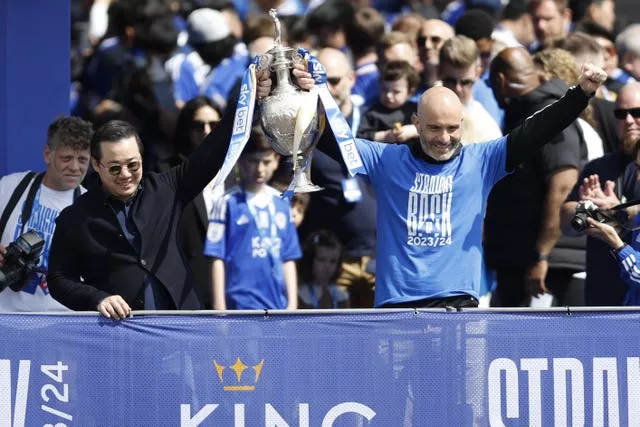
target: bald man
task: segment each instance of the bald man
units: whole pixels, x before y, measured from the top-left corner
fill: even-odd
[[[445,41],[451,38],[455,35],[453,28],[444,21],[437,19],[430,19],[423,22],[421,30],[417,41],[420,58],[423,64],[424,70],[424,79],[425,88],[431,87],[437,80],[437,70],[439,62],[439,53]]]
[[[577,86],[573,88],[559,101],[529,118],[509,135],[496,140],[463,146],[459,143],[463,108],[456,94],[443,87],[434,87],[423,94],[413,121],[419,132],[419,142],[411,145],[386,144],[356,139],[355,144],[359,157],[347,152],[345,166],[354,168],[372,184],[377,198],[377,242],[375,307],[477,307],[482,274],[482,223],[488,195],[494,185],[579,116],[589,99],[606,79],[605,71],[586,65]],[[338,161],[343,158],[332,132],[325,132],[317,147]],[[294,73],[304,88],[311,79],[311,75],[299,67]]]
[[[352,132],[356,134],[359,121],[360,113],[359,109],[354,110],[354,106],[351,96],[351,91],[355,83],[355,74],[350,62],[346,55],[342,51],[332,48],[324,48],[319,51],[317,55],[318,61],[325,67],[327,78],[328,89],[342,113],[352,127]],[[353,118],[356,117],[355,130],[354,127]]]
[[[575,231],[570,228],[570,222],[574,215],[578,201],[589,199],[595,202],[599,208],[607,209],[619,204],[621,200],[640,200],[640,188],[636,175],[640,161],[639,157],[634,158],[634,150],[640,147],[640,83],[629,83],[620,90],[616,103],[616,131],[619,140],[618,149],[588,163],[584,168],[573,190],[563,205],[562,218],[565,234],[574,235]],[[586,264],[587,274],[585,285],[585,304],[589,306],[618,306],[623,304],[627,291],[627,285],[621,280],[617,264],[613,258],[608,255],[608,245],[590,236],[587,240]],[[627,216],[633,220],[638,207],[628,208]],[[631,236],[628,232],[623,241],[630,242]],[[583,187],[592,178],[590,185]]]

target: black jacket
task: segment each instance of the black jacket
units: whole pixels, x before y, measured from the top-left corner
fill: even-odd
[[[196,291],[204,305],[204,309],[211,309],[212,295],[210,283],[211,267],[210,258],[204,255],[204,248],[208,226],[208,215],[204,198],[200,193],[193,201],[185,206],[180,223],[180,245],[186,257],[188,263],[194,275]]]
[[[495,186],[489,196],[484,226],[484,246],[487,263],[492,268],[507,266],[529,266],[534,260],[534,251],[543,216],[544,201],[547,193],[547,178],[556,170],[563,167],[572,167],[581,170],[587,159],[586,145],[579,127],[575,121],[562,131],[544,142],[543,148],[526,160],[510,175],[506,177]],[[505,133],[519,126],[527,117],[558,100],[565,94],[568,88],[563,81],[552,79],[526,95],[512,99],[505,111]],[[574,239],[563,237],[556,247],[566,247],[570,253],[562,256],[564,260],[561,264],[578,268],[584,267],[584,239]]]
[[[167,289],[177,309],[199,309],[202,305],[194,292],[193,277],[178,241],[180,220],[184,206],[198,195],[214,177],[222,164],[230,141],[234,107],[228,109],[221,122],[186,162],[165,172],[146,174],[142,179],[139,191],[130,203],[133,221],[140,235],[141,249],[139,254],[127,240],[105,193],[97,182],[71,206],[63,210],[58,218],[50,252],[47,280],[52,297],[73,310],[94,310],[101,299],[111,295],[120,295],[134,309],[144,309],[144,284],[146,275],[151,274]]]

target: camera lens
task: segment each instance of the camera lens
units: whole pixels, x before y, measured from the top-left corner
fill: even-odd
[[[587,219],[587,215],[583,213],[577,213],[573,218],[570,223],[572,228],[577,232],[581,232],[587,229],[588,227]]]

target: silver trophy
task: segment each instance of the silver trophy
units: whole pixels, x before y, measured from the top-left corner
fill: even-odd
[[[310,168],[312,152],[319,139],[323,125],[323,116],[317,114],[318,108],[318,95],[315,88],[309,92],[302,90],[291,82],[290,71],[294,64],[302,62],[304,58],[293,48],[282,46],[280,25],[275,9],[271,9],[269,13],[275,24],[275,40],[274,47],[259,57],[257,70],[269,69],[275,77],[274,86],[270,94],[259,101],[261,109],[261,124],[268,138],[273,149],[282,156],[292,156],[294,177],[297,181],[293,192],[300,193],[318,191],[324,189],[312,183],[310,179]],[[307,114],[299,114],[304,110]]]

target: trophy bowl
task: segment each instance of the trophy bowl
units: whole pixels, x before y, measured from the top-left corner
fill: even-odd
[[[301,107],[317,104],[317,93],[301,90],[290,81],[289,72],[295,62],[302,61],[300,55],[292,48],[281,47],[280,50],[272,49],[265,54],[272,55],[274,50],[278,56],[288,59],[284,63],[269,66],[275,74],[275,85],[270,94],[259,101],[261,110],[261,124],[271,143],[273,149],[281,155],[286,156],[293,156],[292,150],[294,145],[294,134],[298,113]],[[319,129],[319,122],[316,114],[304,132],[299,148],[299,152],[305,152],[313,142]]]

